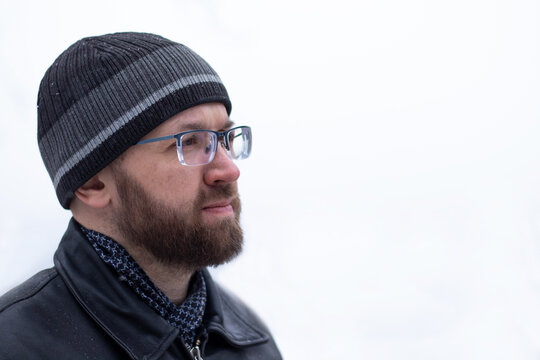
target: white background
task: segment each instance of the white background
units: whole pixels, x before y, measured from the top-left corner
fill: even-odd
[[[540,2],[531,0],[291,1],[67,1],[0,1],[0,294],[52,263],[52,255],[71,215],[59,206],[39,154],[36,138],[36,100],[39,81],[56,56],[73,42],[85,36],[125,30],[154,32],[188,45],[212,64],[227,86],[233,102],[232,120],[254,127],[254,156],[240,165],[246,247],[241,259],[214,271],[221,282],[241,295],[269,323],[286,359],[539,359],[540,351]]]

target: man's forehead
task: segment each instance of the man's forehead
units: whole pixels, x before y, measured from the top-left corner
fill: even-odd
[[[234,122],[229,119],[225,106],[219,103],[212,103],[199,105],[181,112],[173,116],[165,121],[148,134],[145,138],[154,136],[155,135],[165,135],[178,133],[183,131],[203,129],[216,130],[220,130],[227,129],[233,126]]]

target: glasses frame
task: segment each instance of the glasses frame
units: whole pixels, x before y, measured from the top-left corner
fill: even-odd
[[[223,131],[216,131],[203,129],[186,131],[171,135],[165,136],[142,140],[136,143],[135,145],[150,143],[166,140],[175,139],[178,158],[181,164],[187,166],[199,166],[208,164],[212,162],[215,156],[217,149],[219,143],[223,144],[229,157],[233,160],[248,158],[251,152],[251,145],[252,141],[251,130],[250,126],[239,126]],[[214,135],[211,139],[212,143],[212,152],[207,163],[197,164],[194,165],[185,163],[182,150],[181,140],[182,136],[197,132],[207,132]],[[230,144],[228,136],[230,132],[241,129],[242,129],[241,135],[246,128],[249,135],[247,154],[245,157],[234,158],[231,152]]]

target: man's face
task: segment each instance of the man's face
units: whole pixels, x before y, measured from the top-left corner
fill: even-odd
[[[242,231],[239,224],[240,202],[237,191],[237,180],[239,176],[239,170],[226,153],[225,149],[219,146],[215,157],[211,163],[200,166],[184,166],[178,161],[174,139],[134,146],[115,162],[111,166],[116,185],[116,194],[113,198],[114,210],[113,222],[127,242],[146,250],[158,260],[167,264],[183,266],[192,269],[221,264],[230,260],[240,252],[242,247]],[[142,139],[158,137],[195,129],[226,130],[231,126],[225,108],[222,104],[213,103],[196,106],[173,116]]]

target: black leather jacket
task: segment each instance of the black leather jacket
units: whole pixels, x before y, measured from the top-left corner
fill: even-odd
[[[72,220],[54,256],[54,268],[44,270],[0,298],[0,359],[149,359],[193,359],[189,351],[182,343],[179,332],[139,299],[135,293],[123,282],[118,280],[116,273],[102,261],[81,232],[78,225]],[[206,360],[229,359],[282,359],[280,354],[268,330],[257,316],[237,298],[213,282],[208,272],[204,271],[208,297],[204,319],[205,332],[200,335],[202,358]]]

